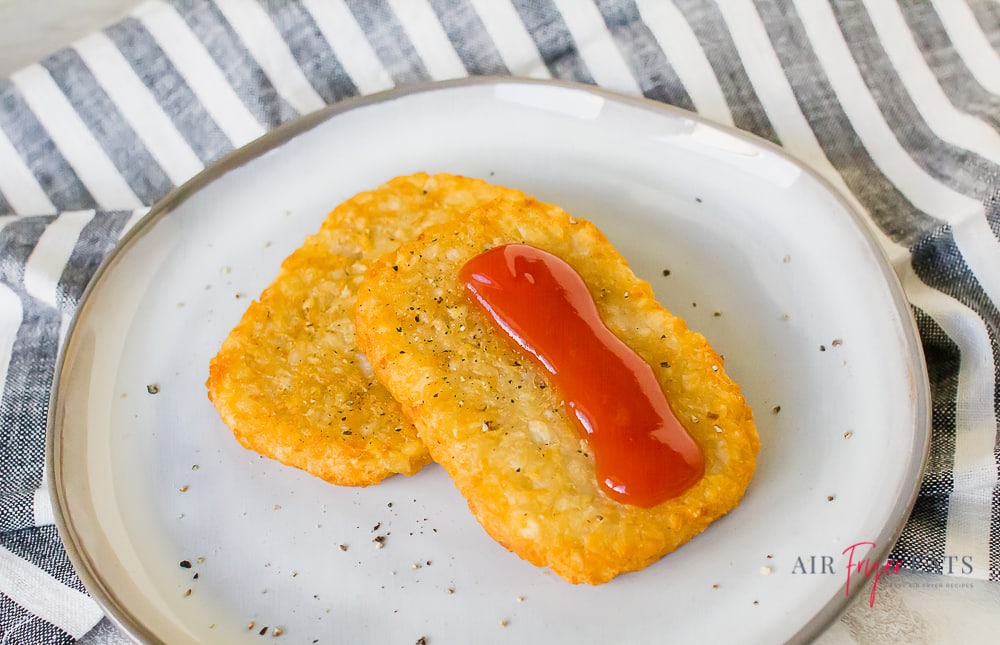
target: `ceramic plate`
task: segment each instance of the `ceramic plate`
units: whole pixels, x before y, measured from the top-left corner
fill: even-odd
[[[117,623],[139,641],[259,642],[261,630],[301,643],[524,643],[775,642],[813,637],[845,606],[845,549],[860,542],[853,559],[882,560],[903,525],[918,486],[929,434],[927,381],[913,322],[894,275],[861,220],[827,184],[767,143],[660,105],[574,85],[483,79],[397,91],[344,103],[285,126],[210,168],[167,198],[136,226],[99,273],[78,312],[63,353],[50,415],[49,473],[61,535],[87,587]],[[344,199],[398,175],[422,170],[461,173],[520,189],[594,221],[654,288],[660,301],[712,341],[755,410],[762,446],[757,473],[741,505],[687,545],[647,569],[597,587],[573,586],[509,553],[483,533],[445,473],[436,466],[365,489],[335,487],[240,448],[205,396],[206,365],[251,300],[272,280],[281,262]]]

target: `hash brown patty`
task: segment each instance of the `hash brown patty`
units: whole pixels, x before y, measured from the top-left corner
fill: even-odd
[[[685,543],[738,504],[754,472],[759,443],[751,409],[707,340],[657,303],[649,284],[634,275],[623,258],[593,224],[527,197],[501,198],[463,217],[430,229],[385,256],[370,269],[358,295],[356,319],[358,342],[381,381],[402,405],[434,459],[447,471],[480,523],[492,537],[519,556],[574,583],[601,584],[624,572],[642,569]],[[652,366],[673,411],[705,455],[705,475],[682,495],[647,509],[614,501],[598,488],[594,459],[544,372],[520,353],[466,297],[458,273],[467,260],[489,249],[509,242],[527,244],[555,254],[570,264],[587,283],[605,325]]]
[[[424,228],[443,222],[502,195],[521,194],[468,177],[422,173],[395,178],[376,189],[353,196],[330,213],[319,230],[284,261],[276,278],[250,306],[210,363],[207,394],[241,445],[335,484],[365,486],[397,473],[414,474],[431,458],[398,404],[377,380],[356,347],[353,316],[357,288],[366,270],[378,257],[418,235]]]

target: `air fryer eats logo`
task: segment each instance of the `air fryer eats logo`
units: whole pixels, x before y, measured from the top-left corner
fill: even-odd
[[[792,570],[792,575],[838,575],[838,571],[843,571],[845,595],[849,595],[852,584],[859,585],[871,580],[872,586],[869,596],[869,606],[874,606],[875,599],[879,583],[883,579],[900,571],[902,563],[891,559],[880,561],[872,560],[869,554],[876,548],[876,542],[862,541],[848,546],[841,553],[839,559],[831,555],[810,555],[797,557]],[[959,556],[949,555],[942,558],[942,573],[948,575],[971,575],[974,570],[971,556]]]

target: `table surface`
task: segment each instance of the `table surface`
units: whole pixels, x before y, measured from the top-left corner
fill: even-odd
[[[817,641],[824,645],[887,643],[994,643],[1000,630],[1000,584],[960,578],[903,571],[880,582],[876,603],[870,607],[866,593]],[[122,19],[141,0],[0,0],[0,79],[9,76],[12,72],[40,59],[80,37]]]

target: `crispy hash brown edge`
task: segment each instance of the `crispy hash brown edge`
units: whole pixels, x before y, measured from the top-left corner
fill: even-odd
[[[623,258],[593,225],[533,199],[500,199],[462,218],[429,230],[376,263],[366,276],[357,301],[358,340],[376,373],[414,422],[431,455],[448,472],[484,529],[502,545],[535,565],[549,567],[568,582],[600,584],[624,572],[640,570],[678,548],[739,503],[754,473],[759,442],[751,410],[707,340],[656,302],[650,285],[634,275]],[[468,259],[490,248],[515,241],[542,248],[570,263],[588,284],[605,324],[652,366],[675,413],[705,454],[706,475],[682,495],[649,509],[618,503],[605,496],[597,487],[594,460],[543,372],[519,353],[465,297],[457,272]]]
[[[398,404],[374,376],[357,349],[354,334],[354,303],[358,287],[368,266],[386,252],[413,238],[424,228],[448,220],[501,195],[521,194],[477,179],[445,174],[418,173],[393,179],[375,189],[357,194],[334,209],[317,230],[283,262],[276,278],[249,307],[209,364],[208,397],[242,446],[336,484],[358,486],[372,485],[395,473],[411,475],[430,462],[430,456]]]

